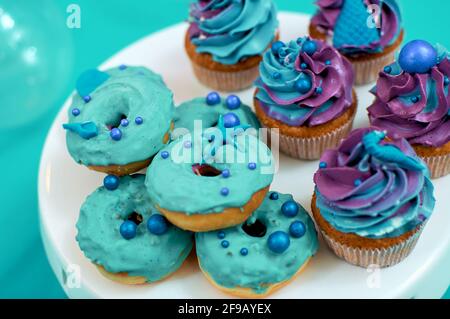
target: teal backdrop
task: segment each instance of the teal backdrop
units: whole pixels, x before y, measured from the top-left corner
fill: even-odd
[[[3,177],[0,189],[2,207],[0,217],[1,224],[0,241],[1,260],[0,265],[0,298],[62,298],[66,297],[56,280],[47,261],[40,237],[38,224],[37,177],[40,155],[47,132],[58,110],[73,88],[78,73],[85,69],[95,67],[112,55],[126,46],[142,37],[160,29],[182,21],[186,18],[189,0],[0,0],[0,15],[4,7],[13,6],[14,10],[32,15],[30,19],[24,19],[24,24],[34,22],[38,25],[30,27],[31,32],[46,28],[44,34],[39,43],[49,51],[48,59],[49,67],[40,72],[42,82],[38,88],[39,95],[35,96],[25,90],[16,89],[6,77],[2,78],[0,72],[0,94],[10,101],[25,99],[32,107],[27,109],[13,103],[6,105],[0,105],[0,114],[4,114],[0,128],[0,165]],[[450,47],[450,38],[447,32],[450,1],[444,0],[401,0],[407,39],[421,38]],[[280,10],[314,13],[313,0],[275,0]],[[67,16],[66,9],[73,2],[81,7],[81,29],[67,29],[65,20]],[[19,125],[7,125],[13,123],[16,117],[23,117],[27,119],[27,124]],[[0,59],[5,46],[0,33]],[[46,24],[45,20],[49,15],[51,24]],[[450,299],[450,289],[445,296]],[[50,59],[57,59],[59,63]]]

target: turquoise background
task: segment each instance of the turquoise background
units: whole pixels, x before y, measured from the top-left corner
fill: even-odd
[[[106,59],[127,45],[152,32],[186,19],[188,0],[47,0],[39,10],[46,10],[48,5],[65,16],[67,6],[72,3],[77,3],[81,8],[81,29],[68,29],[63,21],[50,30],[45,45],[65,55],[66,67],[62,69],[48,70],[50,76],[57,74],[65,89],[54,92],[51,85],[42,85],[42,94],[53,97],[44,105],[36,105],[37,108],[45,106],[48,110],[27,125],[5,130],[0,129],[0,164],[2,168],[3,182],[0,187],[2,210],[0,217],[0,249],[2,256],[0,266],[0,298],[64,298],[65,294],[59,286],[48,264],[41,241],[38,226],[37,177],[40,154],[47,132],[58,110],[73,88],[78,73],[85,69],[97,66]],[[447,18],[450,11],[450,2],[446,0],[409,1],[403,0],[404,25],[408,39],[421,38],[440,43],[450,49],[450,41]],[[279,9],[310,13],[315,10],[311,0],[276,0]],[[62,49],[53,36],[52,32],[62,34],[73,43]],[[16,5],[22,5],[24,11],[31,1],[39,2],[40,0],[0,0],[0,7],[14,1]],[[27,94],[27,92],[12,92],[5,89],[7,83],[0,82],[0,94]],[[0,105],[0,108],[12,108],[18,112],[24,112],[19,105]],[[0,51],[6,45],[0,42]],[[450,289],[445,296],[450,299]]]

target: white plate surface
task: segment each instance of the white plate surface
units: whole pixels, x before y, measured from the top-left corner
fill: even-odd
[[[103,176],[78,165],[70,158],[65,146],[65,133],[61,127],[67,120],[68,99],[54,122],[47,139],[42,155],[38,182],[41,226],[41,230],[47,254],[53,269],[69,297],[80,298],[227,298],[224,294],[212,287],[202,275],[194,259],[189,259],[175,275],[159,283],[137,287],[120,285],[104,278],[84,256],[75,241],[76,231],[75,227],[80,207],[86,196],[101,185]],[[293,283],[271,296],[275,298],[419,298],[441,297],[450,283],[450,199],[450,176],[435,181],[437,203],[435,211],[412,255],[399,265],[379,271],[368,270],[352,266],[334,256],[322,241],[319,252],[304,272]],[[199,96],[205,96],[209,91],[196,80],[184,51],[183,40],[186,24],[179,24],[151,35],[126,48],[104,63],[100,68],[104,69],[122,64],[143,65],[163,75],[164,79],[175,95],[176,103]],[[312,177],[318,166],[318,162],[304,162],[281,156],[279,170],[272,185],[273,190],[292,194],[308,211],[313,190]],[[282,40],[290,40],[306,34],[309,21],[309,16],[284,12],[280,14]],[[357,88],[360,104],[355,126],[362,127],[368,125],[366,109],[372,98],[368,91],[371,85]],[[251,105],[252,89],[239,94],[244,102]],[[78,286],[78,277],[81,281]]]

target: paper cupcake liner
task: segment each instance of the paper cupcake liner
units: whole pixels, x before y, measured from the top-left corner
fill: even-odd
[[[416,245],[424,227],[423,224],[415,233],[403,242],[388,248],[377,249],[379,248],[371,249],[367,249],[351,247],[341,244],[330,237],[322,230],[322,234],[325,241],[332,251],[339,257],[351,264],[362,267],[367,268],[372,265],[375,265],[381,268],[389,267],[398,264],[409,255]]]
[[[354,69],[355,77],[355,85],[363,85],[374,82],[378,79],[379,72],[386,66],[392,63],[395,59],[395,55],[396,51],[395,50],[382,56],[377,58],[370,58],[367,60],[356,60],[349,59],[352,63]]]
[[[205,68],[196,64],[197,63],[192,63],[193,69],[196,76],[201,83],[206,86],[215,90],[229,92],[242,90],[248,88],[252,85],[259,75],[259,64],[249,69],[239,71],[227,72],[213,70]]]
[[[439,156],[421,157],[422,160],[426,163],[429,168],[430,172],[432,178],[435,179],[442,177],[449,174],[450,172],[450,154],[446,154],[446,155]]]
[[[325,150],[335,148],[340,144],[341,140],[347,136],[352,129],[354,116],[349,121],[342,126],[321,136],[306,138],[296,137],[280,134],[273,133],[279,137],[279,147],[281,152],[291,157],[304,160],[315,160],[319,159]],[[270,130],[267,126],[266,128]]]

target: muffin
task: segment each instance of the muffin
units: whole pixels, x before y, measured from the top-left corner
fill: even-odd
[[[277,36],[278,21],[276,8],[271,0],[236,1],[230,0],[199,0],[192,4],[190,10],[190,24],[185,39],[185,47],[192,64],[194,72],[200,82],[206,86],[221,91],[237,91],[250,87],[258,75],[258,65],[261,60],[263,52],[268,49]]]
[[[375,96],[375,101],[368,109],[371,124],[385,131],[394,138],[406,138],[414,148],[416,152],[428,165],[433,179],[449,174],[450,170],[450,98],[449,91],[450,64],[448,52],[440,46],[434,47],[425,41],[417,40],[409,43],[402,49],[398,61],[388,66],[381,72],[376,87],[371,91]]]
[[[396,51],[400,46],[403,40],[403,30],[401,24],[401,14],[396,0],[383,1],[380,6],[380,0],[355,1],[339,0],[317,0],[319,10],[312,19],[309,27],[311,37],[328,40],[343,54],[349,59],[355,69],[355,85],[362,85],[375,81],[378,73],[384,66],[394,61]]]
[[[428,177],[429,172],[425,164],[418,158],[410,144],[404,139],[386,139],[386,134],[371,127],[353,131],[345,141],[338,148],[324,152],[319,168],[314,177],[316,187],[312,202],[312,210],[315,220],[331,250],[338,256],[355,265],[365,267],[372,265],[387,267],[397,264],[409,255],[417,242],[424,227],[431,215],[435,204],[433,185]]]
[[[257,87],[254,98],[255,112],[263,126],[272,129],[272,134],[279,137],[281,151],[294,158],[310,160],[319,159],[322,153],[328,148],[336,147],[341,139],[345,137],[351,130],[357,106],[357,98],[353,86],[354,77],[351,65],[338,51],[322,41],[304,37],[285,44],[279,41],[273,44],[272,49],[265,53],[263,60],[260,65],[260,76],[256,83]]]

